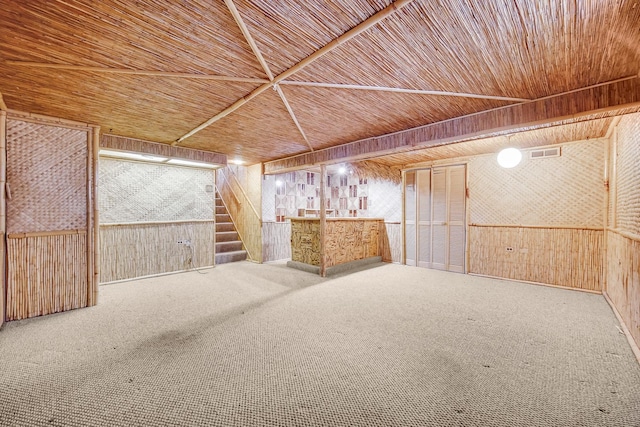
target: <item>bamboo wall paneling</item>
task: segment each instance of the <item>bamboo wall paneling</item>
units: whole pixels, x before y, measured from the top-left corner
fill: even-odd
[[[96,301],[94,234],[94,159],[92,141],[95,132],[93,127],[67,122],[59,124],[59,120],[13,113],[7,122],[7,180],[12,188],[12,196],[7,205],[7,303],[7,319],[13,320],[42,315],[93,305]]]
[[[6,307],[7,283],[5,271],[5,262],[7,249],[6,244],[6,191],[5,187],[6,183],[6,122],[7,116],[6,111],[0,109],[0,237],[1,241],[0,246],[0,272],[0,328],[4,324],[6,311]]]
[[[292,257],[291,250],[291,222],[263,222],[262,227],[263,257],[263,262],[267,262],[286,259],[290,259]]]
[[[81,233],[7,239],[8,251],[8,258],[7,320],[17,320],[79,308],[87,307],[89,285],[87,281],[87,250],[86,233]]]
[[[562,153],[560,157],[540,159],[528,159],[525,151],[521,164],[512,169],[501,168],[497,163],[495,154],[475,157],[468,160],[471,222],[475,224],[574,226],[603,228],[602,209],[605,197],[602,170],[605,140],[595,140],[561,145]]]
[[[226,168],[216,170],[216,180],[218,192],[231,218],[247,252],[248,258],[258,263],[262,262],[262,225],[261,218],[257,211],[231,171]]]
[[[521,227],[483,226],[470,225],[469,229],[470,249],[470,263],[468,272],[472,273],[595,291],[601,291],[603,235],[603,231],[594,229],[537,228]]]
[[[101,283],[106,283],[121,280],[206,267],[212,266],[214,262],[214,239],[215,229],[214,220],[207,221],[192,221],[157,223],[104,224],[100,226]],[[178,244],[177,240],[190,240],[190,246]]]
[[[640,218],[639,220],[640,208],[638,201],[640,194],[638,183],[637,161],[640,155],[640,114],[631,114],[621,118],[611,135],[610,162],[610,196],[607,238],[607,260],[606,294],[622,319],[637,349],[640,345]]]
[[[93,179],[94,185],[91,190],[93,193],[93,222],[94,226],[93,231],[94,234],[93,239],[94,245],[93,243],[94,256],[93,260],[94,268],[94,276],[91,282],[92,289],[90,291],[92,297],[89,303],[97,304],[98,298],[98,285],[100,282],[100,265],[101,261],[100,252],[100,225],[99,207],[98,194],[99,172],[99,164],[100,134],[100,128],[94,128],[92,141],[93,145]]]

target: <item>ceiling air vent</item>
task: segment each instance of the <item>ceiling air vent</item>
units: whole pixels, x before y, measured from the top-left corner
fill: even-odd
[[[538,149],[530,151],[530,158],[533,159],[545,158],[554,157],[559,157],[561,154],[561,149],[560,147],[556,147],[554,148]]]

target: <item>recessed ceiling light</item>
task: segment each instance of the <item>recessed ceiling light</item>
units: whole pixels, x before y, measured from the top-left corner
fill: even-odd
[[[233,164],[237,165],[241,165],[245,163],[245,161],[240,159],[232,159],[234,160],[230,160],[227,162]]]
[[[154,162],[163,162],[169,159],[166,157],[156,156],[147,154],[135,153],[123,151],[109,150],[102,149],[98,152],[102,156],[109,157],[126,159],[143,161]]]

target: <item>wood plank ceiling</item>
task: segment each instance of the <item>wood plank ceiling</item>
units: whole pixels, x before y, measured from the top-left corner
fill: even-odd
[[[4,0],[0,12],[0,91],[8,108],[97,124],[107,133],[223,153],[252,163],[271,161],[543,98],[624,79],[638,79],[640,64],[640,0],[516,0],[501,2],[410,0],[354,0],[314,1],[292,0],[186,0],[181,2],[108,0],[98,2],[86,0]],[[478,150],[501,145],[495,142],[478,145]],[[605,124],[587,127],[597,134]],[[402,154],[396,162],[412,163]]]

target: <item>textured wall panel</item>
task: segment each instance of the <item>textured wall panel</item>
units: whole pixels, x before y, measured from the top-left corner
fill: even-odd
[[[189,168],[160,164],[123,161],[101,157],[99,169],[99,206],[101,223],[160,222],[187,220],[209,220],[214,218],[214,191],[207,192],[208,187],[213,190],[215,172],[210,170]]]
[[[16,320],[59,312],[87,306],[87,261],[86,234],[56,235],[7,239],[8,266],[7,312],[7,320]]]
[[[617,157],[616,162],[617,168],[616,183],[617,187],[616,192],[616,212],[617,218],[616,227],[633,234],[640,235],[640,169],[639,165],[640,155],[640,113],[622,117],[617,130]]]
[[[291,222],[291,260],[316,266],[320,266],[320,224],[318,220],[314,221],[308,220],[299,220],[293,219]]]
[[[380,234],[381,242],[381,249],[383,261],[387,262],[400,263],[402,262],[402,226],[400,222],[385,222]]]
[[[7,181],[10,188],[11,198],[7,204],[7,233],[36,232],[41,231],[87,229],[87,149],[88,135],[87,131],[27,122],[9,119],[7,123]]]
[[[190,269],[196,267],[204,267],[213,265],[214,253],[213,243],[214,235],[214,222],[191,222],[152,224],[113,225],[100,227],[101,283],[150,275]],[[188,247],[176,241],[186,239],[192,243]]]
[[[347,220],[333,219],[326,222],[325,239],[325,259],[326,267],[332,266],[348,262],[382,255],[380,247],[380,229],[383,225],[383,221],[361,219],[363,220]]]
[[[469,226],[470,248],[469,272],[480,274],[597,291],[601,291],[603,231],[598,230],[506,227],[483,227]],[[506,249],[513,248],[512,252]]]
[[[505,169],[498,166],[495,155],[481,156],[471,159],[468,165],[469,177],[471,223],[481,224],[566,226],[603,227],[603,215],[602,211],[605,193],[603,184],[604,140],[595,140],[586,142],[562,145],[562,157],[530,160],[525,151],[522,163],[513,169]]]
[[[263,262],[266,262],[291,258],[291,222],[263,222],[262,227],[263,255]]]
[[[614,232],[607,232],[607,251],[608,255],[607,264],[607,294],[617,309],[638,346],[640,346],[640,241],[630,239]]]

